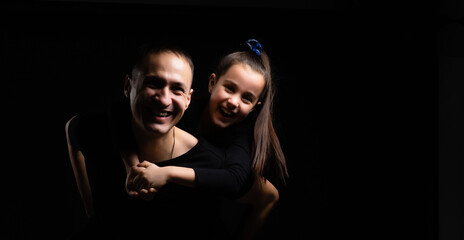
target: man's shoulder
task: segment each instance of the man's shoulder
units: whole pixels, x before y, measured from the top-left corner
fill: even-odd
[[[66,126],[66,130],[72,144],[78,146],[82,148],[86,148],[100,145],[107,140],[106,137],[111,136],[109,133],[110,126],[107,112],[103,109],[97,109],[93,108],[73,116],[67,121]]]
[[[189,133],[177,127],[175,127],[177,141],[178,141],[184,152],[186,152],[193,148],[198,143],[198,139],[196,137]]]

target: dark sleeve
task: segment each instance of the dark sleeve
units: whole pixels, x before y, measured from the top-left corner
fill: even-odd
[[[230,143],[225,148],[225,156],[226,156],[224,169],[216,169],[194,168],[198,185],[200,188],[218,191],[227,197],[232,198],[239,198],[250,188],[252,183],[251,174],[251,140],[249,132],[239,131],[232,134]]]
[[[70,143],[78,150],[83,152],[84,154],[89,151],[95,149],[102,144],[101,142],[103,138],[101,137],[106,133],[105,130],[107,129],[104,124],[104,113],[96,112],[97,111],[89,112],[91,111],[77,115],[77,116],[72,119],[68,126],[68,134]]]
[[[80,123],[81,115],[77,115],[69,122],[68,129],[67,128],[70,143],[74,148],[80,151],[82,151],[82,146],[81,144],[82,140],[82,136],[78,134],[83,132],[79,130],[80,126]]]

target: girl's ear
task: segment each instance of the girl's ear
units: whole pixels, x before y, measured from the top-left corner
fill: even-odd
[[[131,80],[130,76],[126,74],[125,78],[124,87],[124,94],[126,98],[129,98],[131,89]]]
[[[212,73],[209,78],[208,90],[210,94],[211,92],[212,94],[212,91],[217,82],[216,75],[215,73]]]
[[[252,109],[251,112],[255,110],[255,109],[261,105],[261,101],[258,101]]]

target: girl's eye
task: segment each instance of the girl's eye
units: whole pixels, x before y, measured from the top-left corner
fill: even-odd
[[[234,90],[235,89],[231,86],[226,85],[224,86],[227,92],[233,92]]]
[[[247,93],[246,93],[242,95],[242,99],[245,100],[243,101],[249,104],[254,102],[255,100],[255,96],[251,94]]]
[[[248,97],[243,97],[244,102],[248,103],[252,103],[252,99]]]

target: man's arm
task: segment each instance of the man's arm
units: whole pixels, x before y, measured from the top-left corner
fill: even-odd
[[[81,151],[77,150],[72,144],[70,140],[69,133],[69,123],[77,116],[74,116],[67,122],[65,127],[67,143],[69,156],[78,188],[86,211],[86,213],[89,218],[94,215],[94,209],[91,190],[86,169],[85,158]]]

